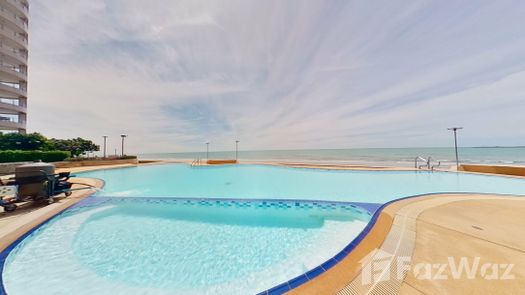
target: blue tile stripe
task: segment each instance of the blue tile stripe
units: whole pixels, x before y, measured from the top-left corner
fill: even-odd
[[[326,211],[335,211],[333,210],[346,211],[365,216],[371,216],[380,205],[380,204],[355,203],[351,202],[329,201],[294,200],[282,199],[253,199],[199,198],[154,197],[109,197],[95,196],[97,197],[88,198],[72,206],[69,211],[75,211],[82,208],[98,206],[102,204],[135,203],[142,202],[155,204],[214,207],[252,208],[259,209],[273,208],[274,209],[289,209],[308,210],[312,209]]]

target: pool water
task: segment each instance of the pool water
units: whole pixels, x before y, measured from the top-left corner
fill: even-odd
[[[4,284],[9,294],[247,294],[263,291],[306,272],[336,255],[365,227],[371,216],[367,211],[349,205],[287,202],[193,200],[136,198],[95,198],[63,214],[57,219],[41,228],[28,239],[24,241],[10,254],[3,274]]]
[[[492,193],[525,194],[525,180],[516,178],[445,172],[411,171],[353,171],[294,168],[260,165],[238,165],[194,168],[183,164],[173,164],[169,165],[156,165],[119,169],[111,169],[78,174],[82,177],[92,177],[104,179],[106,184],[100,195],[109,196],[133,196],[204,197],[256,199],[298,199],[382,203],[399,198],[414,195],[439,192],[479,192]]]
[[[105,170],[83,173],[77,176],[101,178],[106,184],[103,190],[54,218],[24,239],[9,253],[2,272],[3,285],[9,294],[250,294],[266,290],[315,268],[336,255],[358,236],[368,223],[374,210],[379,205],[398,198],[419,194],[443,192],[471,192],[525,195],[525,180],[518,178],[443,172],[411,171],[342,171],[255,165],[242,165],[211,167],[192,167],[181,164],[169,164]]]

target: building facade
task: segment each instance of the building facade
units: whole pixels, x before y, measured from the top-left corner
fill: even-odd
[[[28,68],[27,64],[28,58],[28,19],[29,5],[28,0],[0,0],[0,132],[15,132],[26,133],[27,107],[27,78]]]

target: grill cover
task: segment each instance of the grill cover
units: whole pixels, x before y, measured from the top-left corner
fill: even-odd
[[[16,181],[19,185],[18,193],[20,197],[46,197],[46,193],[47,175],[54,174],[55,172],[55,166],[52,164],[40,162],[32,163],[19,166],[15,168],[15,177]]]

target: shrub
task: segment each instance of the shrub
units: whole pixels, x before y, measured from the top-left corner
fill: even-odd
[[[125,156],[121,156],[117,159],[135,159],[138,157],[135,155],[123,155]]]
[[[39,133],[24,134],[16,133],[12,133],[2,134],[0,131],[0,150],[38,150],[45,149],[48,139]]]
[[[99,151],[99,146],[90,140],[87,140],[79,137],[71,139],[57,139],[53,138],[49,139],[39,133],[24,134],[16,133],[10,133],[4,134],[0,131],[0,150],[6,151],[13,150],[22,150],[31,151],[35,150],[48,151],[69,151],[73,157],[77,157],[83,153],[88,152]]]
[[[99,151],[99,146],[94,143],[90,140],[82,139],[84,138],[64,139],[57,139],[53,138],[48,140],[47,145],[48,150],[56,150],[69,151],[73,157],[77,157],[86,152]]]
[[[64,159],[67,161],[75,162],[76,161],[80,162],[81,161],[93,161],[110,160],[114,160],[133,159],[137,159],[137,156],[135,155],[114,156],[111,155],[106,158],[100,157],[99,156],[95,157],[75,157]]]
[[[66,151],[33,151],[11,150],[7,150],[5,151],[0,151],[0,163],[17,162],[32,161],[36,161],[40,160],[44,162],[53,162],[62,161],[70,156],[70,152]]]

